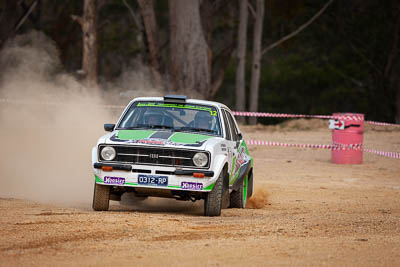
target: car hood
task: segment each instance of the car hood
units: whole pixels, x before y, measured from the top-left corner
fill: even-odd
[[[208,140],[213,139],[218,137],[210,135],[206,135],[197,133],[180,132],[176,132],[168,130],[117,130],[112,133],[104,138],[104,143],[113,144],[152,145],[151,146],[157,145],[165,147],[170,147],[203,148]]]

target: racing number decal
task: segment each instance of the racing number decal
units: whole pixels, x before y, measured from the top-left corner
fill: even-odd
[[[215,110],[210,110],[210,114],[213,116],[217,116],[217,111]]]

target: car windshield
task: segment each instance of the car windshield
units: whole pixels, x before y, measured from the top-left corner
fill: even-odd
[[[218,110],[214,107],[211,106],[188,103],[179,104],[159,102],[154,101],[150,102],[146,101],[140,101],[132,104],[129,109],[124,115],[116,129],[166,129],[176,131],[201,132],[205,134],[221,136],[221,130]]]

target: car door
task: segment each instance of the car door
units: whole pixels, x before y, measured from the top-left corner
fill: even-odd
[[[244,152],[241,146],[242,137],[240,133],[239,132],[236,122],[232,114],[228,111],[227,112],[227,116],[229,123],[231,131],[232,141],[234,143],[233,148],[233,154],[231,180],[232,183],[236,181],[238,179],[239,173],[240,168],[243,163],[243,154]]]
[[[235,146],[235,142],[233,142],[232,138],[232,134],[230,124],[229,126],[229,121],[227,113],[225,109],[222,109],[221,111],[223,120],[224,122],[225,135],[225,139],[226,151],[228,155],[228,166],[229,180],[230,182],[232,170],[233,152]]]
[[[232,127],[233,127],[230,121],[230,116],[228,111],[224,109],[222,111],[224,120],[225,132],[225,136],[227,148],[228,158],[228,167],[229,179],[231,185],[233,182],[233,173],[234,163],[236,159],[235,154],[235,150],[236,143],[237,142],[232,139],[234,138],[232,134],[234,131]]]

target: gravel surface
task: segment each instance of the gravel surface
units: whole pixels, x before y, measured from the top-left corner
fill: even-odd
[[[365,153],[363,165],[338,165],[330,163],[330,150],[250,146],[250,153],[254,157],[255,195],[249,202],[246,209],[223,209],[221,217],[206,218],[202,216],[202,201],[194,203],[154,198],[132,204],[130,199],[121,203],[112,201],[109,212],[92,212],[90,200],[93,184],[89,160],[80,163],[89,168],[81,170],[80,179],[89,180],[84,183],[88,198],[61,202],[32,197],[23,198],[24,185],[9,182],[12,172],[8,171],[1,176],[0,205],[0,266],[174,266],[264,266],[268,265],[333,266],[400,266],[400,160],[387,158]],[[293,143],[331,144],[331,134],[326,125],[314,120],[297,121],[276,127],[256,126],[242,127],[246,138]],[[400,152],[400,130],[367,128],[365,132],[365,147]],[[40,174],[46,179],[46,171],[41,168]],[[30,167],[25,164],[27,176]],[[90,154],[89,148],[83,158]],[[74,186],[73,182],[65,190]],[[67,170],[59,168],[59,172]],[[76,190],[77,194],[83,190]]]

